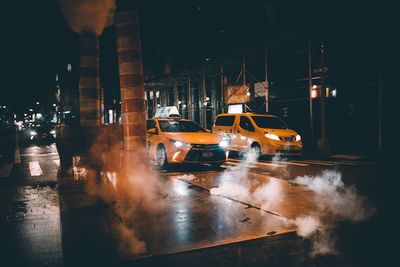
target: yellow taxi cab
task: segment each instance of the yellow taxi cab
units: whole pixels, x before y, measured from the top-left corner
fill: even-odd
[[[206,130],[196,123],[179,117],[173,118],[157,118],[147,119],[147,146],[149,153],[150,160],[156,161],[157,165],[163,169],[167,168],[169,165],[177,163],[186,163],[209,164],[213,167],[218,167],[226,161],[226,148],[227,144],[221,137]]]
[[[277,117],[272,115],[267,115],[248,113],[242,113],[238,114],[218,114],[213,126],[213,133],[218,134],[229,141],[227,149],[230,151],[243,152],[245,153],[252,150],[256,153],[257,157],[264,155],[270,155],[283,154],[288,156],[293,155],[297,156],[302,154],[303,145],[301,140],[301,136],[295,131],[288,128],[287,124]]]

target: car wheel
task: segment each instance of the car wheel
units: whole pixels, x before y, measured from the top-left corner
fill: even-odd
[[[220,166],[224,163],[211,163],[210,165],[212,170],[218,170],[222,167]]]
[[[257,144],[253,144],[251,148],[251,150],[255,155],[256,159],[259,159],[260,158],[262,154],[261,153],[261,149],[259,145]]]
[[[168,163],[166,150],[164,146],[161,146],[157,149],[156,153],[156,157],[158,166],[162,169],[166,169],[168,167]]]

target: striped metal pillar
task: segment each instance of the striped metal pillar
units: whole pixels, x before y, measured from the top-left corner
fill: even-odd
[[[145,99],[143,71],[141,52],[141,44],[139,30],[139,18],[137,13],[133,11],[118,11],[115,16],[115,21],[117,40],[117,47],[119,67],[122,115],[123,131],[123,146],[125,151],[139,152],[144,150],[146,142],[146,103]]]
[[[99,68],[99,41],[97,36],[93,33],[86,32],[81,34],[80,39],[80,72],[79,89],[80,97],[79,95],[80,109],[80,125],[85,126],[100,126],[100,103]]]

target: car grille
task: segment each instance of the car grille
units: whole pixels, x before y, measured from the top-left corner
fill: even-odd
[[[192,162],[210,162],[223,161],[226,159],[225,156],[225,151],[217,145],[218,147],[217,149],[215,145],[212,145],[212,147],[207,149],[192,146],[192,147],[185,157],[185,161]],[[205,156],[207,153],[209,156]],[[212,154],[210,157],[211,152]],[[201,145],[204,146],[206,145]]]
[[[192,148],[199,149],[218,149],[220,148],[219,144],[192,144]]]
[[[284,141],[289,142],[295,141],[295,137],[293,136],[289,136],[291,137],[280,137],[280,139]]]

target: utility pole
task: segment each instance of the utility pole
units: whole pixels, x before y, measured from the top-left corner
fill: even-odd
[[[188,119],[192,120],[192,107],[191,90],[191,81],[190,72],[188,75],[188,91],[187,96],[188,100],[187,103],[188,115]]]
[[[247,87],[245,87],[246,85],[246,68],[245,55],[243,55],[242,69],[243,79],[243,85],[245,89]],[[244,110],[246,113],[246,104],[244,104]]]
[[[382,127],[383,111],[382,106],[383,102],[383,98],[384,78],[384,55],[383,46],[381,42],[379,52],[379,59],[380,57],[379,64],[379,77],[378,98],[378,115],[379,113],[378,120],[378,152],[381,153],[382,151]]]
[[[308,70],[309,90],[309,104],[310,118],[311,142],[310,141],[311,147],[312,151],[314,147],[314,131],[313,116],[312,89],[312,57],[311,42],[310,38],[311,38],[309,35],[308,46]]]
[[[246,84],[246,68],[245,55],[243,55],[242,69],[243,75],[243,86],[247,85]]]
[[[220,91],[221,89],[221,110],[222,108],[221,112],[224,113],[225,111],[224,106],[225,102],[224,85],[224,71],[223,66],[221,63],[220,72],[220,80],[221,86]]]
[[[321,130],[320,139],[319,139],[317,144],[319,153],[324,154],[330,153],[329,152],[329,142],[327,138],[326,131],[326,90],[324,76],[324,71],[321,75],[321,96],[320,100],[321,116]],[[324,46],[322,42],[320,49],[321,48],[320,54],[321,66],[323,68],[325,68],[324,55]]]
[[[264,60],[265,66],[265,78],[266,86],[265,90],[266,106],[266,111],[268,114],[269,110],[269,89],[268,74],[267,57],[267,46],[265,46]]]
[[[202,123],[204,128],[207,128],[207,120],[206,116],[207,114],[207,110],[206,91],[206,82],[205,71],[203,67],[202,87],[202,99],[203,97],[202,106]]]

